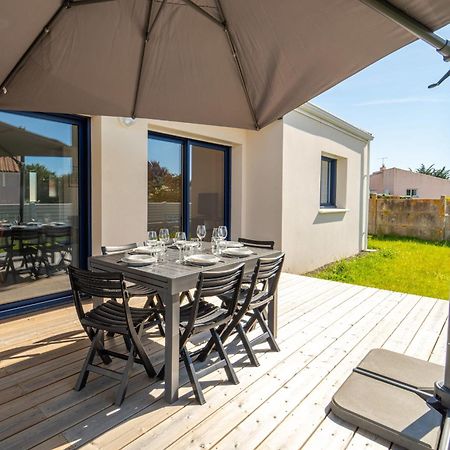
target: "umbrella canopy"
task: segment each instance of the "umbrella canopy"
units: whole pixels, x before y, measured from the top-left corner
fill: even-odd
[[[0,158],[7,157],[16,159],[22,156],[54,156],[58,157],[65,156],[71,156],[75,150],[73,146],[69,146],[58,140],[50,138],[34,133],[23,128],[14,126],[4,122],[0,121]]]
[[[359,0],[71,0],[1,0],[0,42],[6,42],[0,61],[0,108],[5,109],[141,117],[254,129],[268,124],[349,76],[415,39],[413,35]],[[446,0],[392,0],[393,4],[433,31],[450,22],[450,2]]]

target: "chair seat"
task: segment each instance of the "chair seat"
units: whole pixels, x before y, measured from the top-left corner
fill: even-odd
[[[248,308],[249,310],[253,309],[258,308],[268,303],[272,300],[271,296],[264,292],[259,290],[255,290],[253,299],[250,303]],[[242,306],[245,302],[248,294],[249,288],[247,287],[242,287],[239,294],[238,299],[238,306]],[[228,295],[222,295],[218,297],[226,304],[231,300],[231,294],[226,294]]]
[[[139,284],[133,284],[129,286],[127,286],[127,290],[130,297],[136,297],[140,296],[145,297],[152,296],[157,294],[156,290],[146,286]]]
[[[222,323],[222,318],[224,322],[229,320],[228,311],[209,302],[202,300],[199,303],[198,315],[194,324],[194,332],[200,332],[208,329],[211,327],[216,327]],[[192,310],[193,304],[185,304],[180,309],[180,325],[183,329],[187,326]]]
[[[120,334],[127,334],[127,328],[125,310],[123,305],[114,300],[110,300],[88,312],[81,321],[83,325]],[[131,316],[135,327],[151,318],[154,318],[155,313],[153,309],[147,308],[136,308],[130,307]]]

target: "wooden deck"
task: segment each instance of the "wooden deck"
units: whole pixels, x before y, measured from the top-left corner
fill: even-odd
[[[390,444],[339,420],[328,411],[328,404],[333,394],[368,350],[374,347],[382,347],[440,363],[444,358],[448,302],[444,301],[291,275],[283,274],[280,288],[278,341],[282,350],[278,353],[262,351],[258,354],[262,366],[255,368],[241,361],[243,353],[231,343],[230,350],[241,384],[233,385],[226,383],[223,371],[215,372],[202,379],[207,403],[203,406],[196,405],[184,369],[181,374],[182,386],[180,400],[171,406],[164,402],[161,382],[148,379],[138,367],[130,381],[127,397],[120,409],[113,405],[116,381],[93,374],[84,390],[75,393],[72,389],[88,344],[71,306],[3,322],[0,326],[0,449],[51,448],[126,449],[210,449],[300,449],[388,449]],[[151,333],[145,340],[153,362],[161,364],[163,341]],[[116,338],[107,343],[114,346],[121,346],[120,340]],[[123,362],[113,362],[118,368]]]

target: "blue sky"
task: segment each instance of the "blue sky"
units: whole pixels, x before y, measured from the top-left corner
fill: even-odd
[[[386,164],[389,167],[409,168],[416,169],[420,164],[450,167],[450,78],[439,87],[428,90],[428,85],[438,80],[450,67],[434,49],[421,41],[417,41],[388,56],[312,100],[314,104],[347,121],[354,125],[372,133],[376,137],[371,145],[371,170],[377,170],[381,164],[381,157],[387,157]],[[444,38],[450,39],[450,24],[437,32]]]
[[[4,122],[17,127],[21,127],[36,134],[60,141],[69,146],[72,146],[72,125],[64,123],[30,117],[22,115],[8,113],[0,111],[0,121]],[[44,165],[58,176],[65,174],[70,174],[72,171],[72,162],[70,157],[25,157],[25,164],[39,163]]]

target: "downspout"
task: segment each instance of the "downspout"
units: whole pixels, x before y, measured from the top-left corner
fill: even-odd
[[[361,246],[361,251],[366,251],[368,248],[368,233],[369,211],[369,199],[370,195],[369,186],[370,159],[370,141],[367,141],[364,151],[364,163],[363,184],[364,208],[363,215],[364,219],[363,228],[363,232]]]

